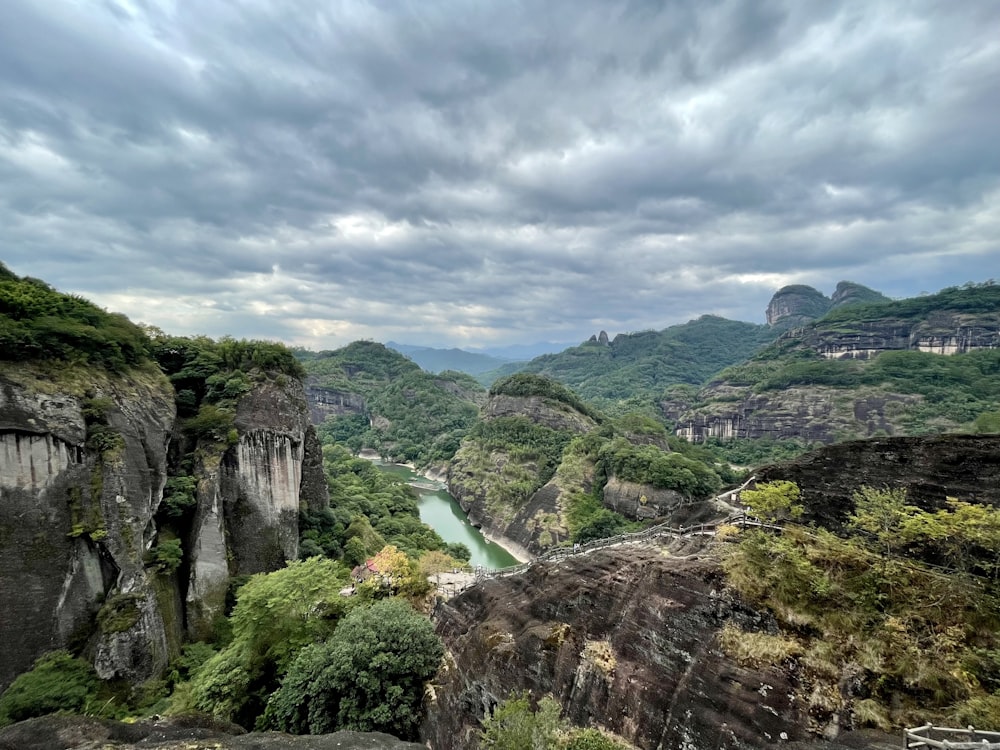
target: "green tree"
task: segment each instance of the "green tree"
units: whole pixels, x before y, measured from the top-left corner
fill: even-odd
[[[38,658],[31,671],[18,676],[0,697],[0,726],[59,711],[81,711],[97,690],[98,680],[91,666],[84,661],[73,657],[67,651],[55,651]]]
[[[421,720],[424,685],[437,671],[445,650],[428,619],[418,614],[401,599],[388,599],[377,602],[371,608],[355,610],[345,618],[327,642],[307,647],[296,658],[279,688],[270,699],[261,724],[265,727],[289,732],[319,734],[343,729],[359,731],[383,731],[408,740],[414,738]]]
[[[887,556],[899,547],[903,540],[900,534],[905,519],[920,510],[906,504],[906,489],[878,489],[863,485],[853,496],[856,511],[849,517],[849,524],[853,527],[873,535]]]
[[[193,683],[193,697],[198,709],[250,726],[296,654],[302,647],[329,636],[351,603],[338,593],[349,581],[348,571],[340,564],[329,559],[313,558],[308,560],[290,562],[287,567],[272,573],[253,576],[238,592],[237,603],[230,617],[233,639],[223,651],[210,659],[198,673]]]
[[[495,750],[549,750],[556,747],[561,733],[565,728],[566,724],[560,717],[561,708],[556,700],[550,696],[543,697],[538,703],[537,711],[532,709],[528,694],[524,692],[516,696],[512,696],[497,706],[491,715],[483,720],[480,734],[481,746]]]
[[[804,511],[803,506],[798,502],[801,493],[799,487],[793,482],[781,480],[758,484],[754,490],[744,490],[740,495],[741,501],[756,515],[765,520],[770,521],[800,518]]]

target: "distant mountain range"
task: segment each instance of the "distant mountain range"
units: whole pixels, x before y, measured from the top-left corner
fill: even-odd
[[[385,346],[407,356],[425,370],[434,373],[451,370],[477,375],[508,365],[513,365],[516,371],[516,364],[526,362],[538,356],[549,353],[561,351],[574,344],[563,342],[540,342],[499,347],[478,347],[467,349],[453,348],[445,349],[405,344],[389,341]]]

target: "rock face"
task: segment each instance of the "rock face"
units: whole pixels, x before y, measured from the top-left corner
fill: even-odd
[[[538,424],[551,429],[572,431],[577,434],[584,434],[595,427],[593,419],[560,402],[556,402],[537,396],[513,396],[502,394],[490,396],[482,411],[482,415],[484,419],[514,416],[523,416]]]
[[[642,748],[773,748],[781,740],[803,740],[804,709],[794,697],[794,677],[777,668],[750,669],[737,664],[722,652],[716,636],[727,622],[748,630],[772,629],[770,618],[746,607],[722,592],[722,575],[716,564],[707,560],[670,558],[654,548],[625,547],[570,558],[559,564],[538,564],[520,576],[488,581],[439,606],[435,613],[437,628],[449,651],[448,666],[441,672],[423,735],[435,750],[473,747],[480,719],[500,701],[521,690],[529,690],[536,699],[550,692],[565,708],[573,725],[604,727]]]
[[[159,673],[178,646],[185,625],[193,634],[204,634],[222,608],[230,576],[273,570],[297,555],[298,504],[321,508],[328,502],[317,440],[309,422],[303,389],[297,381],[259,383],[240,402],[236,413],[237,443],[223,450],[203,448],[195,472],[198,479],[198,504],[189,538],[184,539],[188,580],[156,575],[144,559],[157,541],[156,515],[168,474],[168,450],[175,427],[174,390],[160,372],[136,371],[118,378],[91,371],[60,386],[25,366],[8,365],[0,374],[0,595],[4,601],[0,625],[0,692],[42,653],[61,647],[85,648],[100,677],[139,682]],[[100,403],[100,435],[87,421]]]
[[[719,383],[706,387],[699,396],[709,404],[694,411],[664,411],[667,417],[677,421],[676,434],[692,442],[704,442],[707,438],[730,439],[779,439],[796,438],[809,442],[832,443],[842,435],[873,436],[877,434],[894,434],[897,428],[892,417],[923,400],[920,395],[861,391],[857,392],[825,386],[794,386],[781,390],[756,394],[748,387],[737,387]]]
[[[889,302],[890,298],[866,286],[848,281],[840,281],[831,297],[831,309],[857,304]]]
[[[164,750],[193,750],[197,748],[211,748],[215,750],[388,750],[420,749],[422,745],[402,741],[386,734],[343,731],[319,736],[293,736],[278,732],[246,733],[237,725],[210,718],[193,715],[129,723],[101,720],[86,717],[57,715],[33,719],[0,729],[0,750],[50,750],[57,747],[66,750],[90,750],[98,747],[108,750],[125,750],[154,747]]]
[[[560,504],[561,486],[555,477],[540,487],[545,478],[536,462],[522,459],[503,450],[486,448],[468,437],[450,464],[447,481],[449,491],[468,514],[470,522],[484,530],[488,535],[504,537],[532,553],[537,553],[568,538],[569,534]],[[483,419],[490,420],[505,417],[524,417],[543,427],[574,434],[584,434],[596,426],[593,419],[562,402],[537,396],[513,396],[503,394],[491,396],[482,410]],[[521,496],[509,491],[509,487],[522,487],[526,485],[530,494]]]
[[[633,520],[648,520],[669,515],[681,507],[692,503],[691,499],[675,491],[657,488],[649,485],[623,481],[611,476],[603,489],[602,502],[604,506]]]
[[[943,436],[886,438],[842,443],[811,452],[791,461],[764,467],[755,473],[758,481],[788,480],[797,483],[802,491],[802,500],[811,519],[834,528],[842,524],[853,507],[852,494],[863,486],[906,489],[908,502],[926,509],[942,508],[948,496],[965,501],[1000,506],[1000,435],[941,435]]]
[[[357,414],[364,414],[367,408],[365,400],[360,394],[310,384],[306,389],[306,395],[308,402],[311,422],[317,425],[323,423],[327,417]]]
[[[299,383],[286,381],[279,385],[272,382],[261,383],[239,401],[235,420],[239,442],[202,462],[198,509],[190,545],[190,578],[187,589],[187,623],[190,634],[197,637],[207,635],[215,618],[223,611],[229,578],[274,570],[298,556],[298,516],[300,505],[316,509],[329,505],[319,443],[309,419],[305,393]]]
[[[74,389],[63,391],[21,369],[7,368],[0,377],[0,585],[4,613],[0,620],[0,691],[43,652],[85,640],[95,630],[94,619],[106,596],[105,613],[123,608],[113,627],[98,627],[94,645],[96,669],[102,678],[146,679],[164,667],[168,657],[167,639],[155,594],[145,575],[143,557],[155,534],[152,522],[167,474],[167,446],[174,419],[173,393],[168,382],[160,374],[139,373],[127,381],[92,375],[87,395]],[[88,447],[84,404],[100,397],[108,427],[116,436],[114,446],[102,452]]]
[[[772,327],[791,328],[800,326],[822,317],[830,310],[851,305],[886,302],[892,301],[888,297],[866,286],[851,281],[840,281],[830,299],[810,285],[792,285],[784,287],[774,294],[766,310],[767,321]]]
[[[771,326],[780,325],[789,328],[799,326],[821,317],[831,308],[831,300],[814,288],[806,285],[790,285],[778,290],[773,296],[766,309],[766,315],[767,323]]]

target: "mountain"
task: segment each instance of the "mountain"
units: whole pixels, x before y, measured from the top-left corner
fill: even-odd
[[[347,445],[354,450],[369,449],[394,460],[418,462],[422,466],[451,459],[462,438],[477,418],[478,404],[485,396],[485,390],[467,374],[449,371],[436,375],[426,372],[408,357],[381,344],[368,341],[358,341],[336,350],[320,352],[296,352],[307,374],[306,389],[312,417],[322,435]]]
[[[725,369],[697,393],[675,393],[661,403],[664,416],[677,424],[677,434],[694,441],[787,440],[824,444],[852,438],[880,435],[915,435],[975,428],[974,422],[1000,409],[1000,287],[990,283],[945,289],[938,294],[897,301],[880,301],[835,307],[820,319],[787,331],[776,341],[742,363]],[[783,315],[802,315],[801,308],[785,305]]]
[[[543,355],[525,364],[509,364],[479,377],[481,382],[519,372],[539,373],[565,384],[586,400],[604,408],[613,408],[620,402],[631,401],[631,408],[641,408],[659,398],[668,386],[678,384],[700,385],[721,369],[744,359],[776,336],[777,332],[766,326],[729,320],[716,316],[706,315],[697,319],[659,331],[648,331],[618,335],[611,339],[595,336],[589,341],[556,354]]]
[[[769,325],[783,330],[802,325],[822,317],[831,310],[851,305],[890,302],[890,298],[876,291],[858,283],[847,281],[840,281],[832,297],[828,297],[809,285],[792,285],[784,287],[774,294],[766,310],[766,318]]]
[[[423,369],[434,374],[450,370],[476,375],[499,367],[510,362],[510,358],[502,358],[480,353],[471,352],[456,348],[446,349],[439,349],[401,344],[392,341],[385,343],[387,347],[403,354],[414,361]]]

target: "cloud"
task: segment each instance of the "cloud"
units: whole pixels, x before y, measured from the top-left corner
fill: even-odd
[[[1000,6],[878,0],[814,4],[742,0],[599,3],[341,2],[180,3],[169,0],[106,0],[89,4],[8,0],[0,33],[0,251],[9,266],[173,332],[272,337],[328,349],[358,337],[460,345],[584,339],[599,328],[616,332],[663,327],[707,312],[760,322],[770,294],[783,283],[810,283],[828,292],[844,277],[901,296],[1000,274],[1000,35]]]

